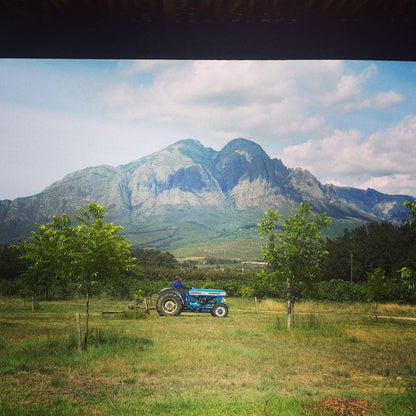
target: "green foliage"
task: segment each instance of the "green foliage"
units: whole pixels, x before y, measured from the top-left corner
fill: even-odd
[[[132,256],[134,257],[136,265],[144,267],[148,266],[153,267],[161,267],[170,269],[178,267],[179,264],[175,257],[170,253],[152,249],[135,248],[131,250]]]
[[[328,281],[315,282],[313,285],[309,286],[303,290],[303,297],[310,299],[337,302],[350,302],[365,301],[365,290],[362,285],[339,279],[332,279]]]
[[[203,282],[202,288],[206,289],[213,288],[214,288],[214,282],[208,277],[206,281],[205,282],[204,284]]]
[[[134,293],[134,296],[133,296],[135,300],[137,300],[138,303],[142,302],[144,298],[144,291],[140,289],[138,290]]]
[[[79,285],[87,295],[92,295],[93,285],[105,283],[112,280],[113,282],[119,280],[120,276],[132,268],[132,260],[130,256],[130,245],[121,236],[117,235],[123,228],[120,226],[115,226],[111,223],[104,222],[105,212],[104,214],[105,207],[91,203],[88,207],[88,210],[80,208],[82,215],[75,215],[81,225],[71,228],[72,233],[67,241],[68,245],[66,252],[70,260],[64,263],[64,268],[67,272]]]
[[[334,278],[345,280],[351,280],[351,266],[352,268],[352,281],[357,282],[365,282],[368,277],[368,273],[372,273],[375,268],[382,268],[388,276],[392,276],[404,266],[416,270],[416,228],[412,228],[407,225],[397,226],[387,222],[372,222],[361,226],[351,231],[345,230],[343,235],[326,241],[326,249],[329,253],[321,262],[321,276],[323,280],[330,280]]]
[[[279,280],[275,279],[273,274],[271,274],[269,270],[263,268],[263,271],[259,273],[249,281],[251,283],[248,285],[254,289],[254,295],[255,295],[261,298],[284,298],[286,294],[286,283],[283,279]]]
[[[329,226],[331,220],[325,213],[313,214],[311,204],[301,203],[293,215],[289,216],[282,222],[280,230],[276,231],[277,225],[283,218],[275,211],[269,210],[259,224],[258,234],[265,237],[266,242],[262,250],[263,257],[269,266],[265,274],[271,276],[274,281],[287,281],[288,285],[287,297],[294,303],[300,295],[300,283],[311,283],[317,277],[319,269],[319,261],[326,253],[325,246],[320,240],[322,230]]]
[[[54,216],[51,222],[46,225],[39,225],[37,232],[32,232],[29,242],[23,241],[16,247],[20,252],[20,259],[24,261],[28,264],[27,270],[24,272],[22,282],[23,286],[37,292],[41,289],[44,289],[45,299],[48,300],[50,287],[59,281],[67,279],[68,275],[66,271],[66,266],[69,258],[68,243],[69,239],[73,234],[70,217],[66,213],[61,217]]]
[[[405,224],[410,225],[408,226],[415,227],[416,225],[416,200],[413,202],[409,201],[405,201],[403,204],[403,205],[408,207],[410,212],[409,213],[411,218],[405,221]]]
[[[12,296],[17,294],[19,290],[19,285],[17,280],[17,276],[24,270],[24,264],[20,261],[19,256],[19,252],[15,247],[11,246],[0,246],[0,295],[7,296]]]
[[[377,267],[372,273],[369,273],[368,280],[366,286],[366,290],[367,300],[370,302],[374,302],[378,303],[385,300],[388,296],[389,290],[390,289],[388,283],[384,270]]]
[[[249,286],[243,285],[240,290],[241,295],[243,298],[246,297],[250,297],[254,296],[255,290]]]
[[[407,267],[403,267],[400,271],[399,269],[401,279],[403,283],[407,288],[410,293],[410,295],[415,301],[416,297],[416,272],[413,270]]]
[[[48,296],[48,290],[51,284],[61,281],[69,285],[76,285],[85,295],[92,296],[95,285],[102,285],[117,282],[122,274],[131,269],[131,261],[129,245],[118,233],[123,228],[104,221],[105,213],[105,207],[91,203],[87,209],[80,207],[81,215],[74,215],[79,223],[74,225],[69,215],[65,214],[61,217],[55,215],[49,224],[39,226],[37,232],[33,232],[29,240],[21,243],[17,247],[21,254],[20,258],[28,262],[28,266],[23,279],[24,286],[36,290],[40,287],[44,287],[46,299]]]
[[[312,212],[312,205],[302,202],[293,215],[288,216],[282,223],[279,231],[275,230],[277,223],[281,222],[282,216],[276,211],[268,210],[265,216],[258,225],[258,232],[260,236],[265,236],[266,242],[262,250],[263,257],[269,266],[266,272],[274,280],[278,282],[286,281],[287,310],[288,314],[287,327],[291,329],[293,318],[293,308],[296,300],[300,298],[302,285],[310,285],[318,276],[320,259],[327,254],[324,244],[320,241],[321,231],[329,226],[331,219],[324,213],[316,214]]]

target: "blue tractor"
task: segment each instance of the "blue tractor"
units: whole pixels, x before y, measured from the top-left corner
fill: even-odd
[[[188,291],[182,292],[171,287],[160,290],[156,305],[157,312],[162,316],[177,316],[184,312],[210,312],[213,317],[226,317],[228,314],[228,306],[225,302],[226,291],[215,289],[201,289],[193,288]]]

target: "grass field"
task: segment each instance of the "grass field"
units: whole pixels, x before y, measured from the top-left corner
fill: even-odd
[[[310,415],[416,415],[416,320],[406,319],[416,317],[416,307],[380,304],[376,311],[384,317],[374,318],[374,305],[350,305],[319,303],[301,303],[296,306],[295,328],[289,333],[285,328],[284,304],[269,300],[260,303],[260,313],[256,314],[252,300],[229,299],[230,317],[217,319],[208,314],[185,314],[179,317],[159,317],[153,310],[148,317],[139,319],[123,314],[101,317],[101,311],[121,311],[127,302],[96,299],[91,301],[90,342],[88,352],[77,352],[75,313],[84,311],[83,301],[50,302],[40,303],[40,309],[34,312],[25,309],[22,300],[0,299],[0,415],[7,415]],[[356,399],[353,406],[362,413],[349,413],[345,410],[331,410],[323,405],[337,399]]]

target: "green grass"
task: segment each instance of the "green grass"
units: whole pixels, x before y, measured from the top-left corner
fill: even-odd
[[[314,415],[312,405],[325,397],[356,398],[372,401],[379,409],[374,415],[414,415],[416,411],[416,322],[389,318],[376,319],[370,313],[373,306],[306,303],[296,305],[295,328],[289,333],[285,327],[284,304],[269,300],[260,303],[260,314],[255,314],[253,301],[248,299],[229,299],[230,315],[225,319],[216,319],[207,314],[184,314],[179,317],[159,317],[154,311],[145,319],[128,319],[122,314],[101,317],[101,311],[121,311],[127,302],[95,299],[91,303],[89,351],[78,353],[75,335],[75,312],[84,313],[84,301],[58,302],[41,302],[39,311],[26,311],[21,300],[0,299],[0,415],[81,415],[85,414],[122,415]],[[385,316],[401,315],[405,317],[416,317],[416,307],[385,305],[380,309]]]

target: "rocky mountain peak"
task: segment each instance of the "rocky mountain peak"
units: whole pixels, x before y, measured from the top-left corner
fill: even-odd
[[[237,138],[229,142],[217,155],[214,161],[214,164],[217,174],[218,181],[223,191],[227,192],[233,189],[240,181],[245,180],[254,181],[257,177],[262,177],[266,179],[270,176],[269,171],[271,167],[271,160],[261,147],[257,144],[249,140],[241,138]]]
[[[217,152],[211,148],[203,146],[198,140],[192,139],[185,139],[177,142],[167,148],[166,150],[170,150],[175,149],[181,154],[189,158],[193,161],[198,164],[207,164],[211,163],[215,156],[216,156]]]
[[[261,146],[254,142],[250,140],[243,138],[236,138],[227,143],[220,152],[221,158],[226,158],[232,156],[234,153],[243,157],[250,163],[256,158],[264,158],[269,159],[269,158]]]
[[[322,185],[310,172],[300,169],[289,169],[278,159],[271,159],[258,144],[243,138],[233,139],[219,151],[204,146],[197,140],[189,139],[179,141],[155,153],[118,167],[98,166],[75,172],[56,182],[37,195],[10,201],[0,201],[0,244],[7,244],[27,238],[36,225],[49,221],[52,215],[76,212],[77,208],[95,202],[106,206],[111,220],[124,226],[124,234],[135,245],[155,244],[165,248],[172,244],[184,244],[210,238],[238,235],[243,231],[251,233],[266,209],[278,209],[283,214],[289,213],[301,201],[312,203],[314,208],[342,221],[401,218],[401,211],[404,197],[384,195],[372,190],[357,190],[353,188],[340,188]]]

